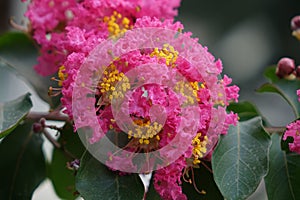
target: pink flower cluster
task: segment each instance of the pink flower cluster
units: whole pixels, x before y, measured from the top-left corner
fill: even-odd
[[[127,130],[128,138],[128,144],[125,149],[132,152],[142,152],[146,153],[160,149],[168,145],[179,135],[178,143],[188,141],[188,149],[181,155],[177,156],[175,150],[161,153],[166,157],[177,157],[173,163],[156,171],[154,175],[154,187],[163,199],[186,199],[181,188],[181,179],[184,169],[197,166],[202,158],[212,152],[218,138],[219,134],[226,134],[229,126],[237,124],[238,116],[234,113],[226,113],[226,107],[230,101],[237,101],[239,89],[236,85],[230,86],[232,80],[225,75],[221,80],[222,65],[221,61],[216,59],[203,47],[190,37],[192,33],[183,33],[184,39],[171,45],[137,49],[127,52],[116,58],[105,68],[95,65],[88,69],[93,75],[85,74],[80,71],[93,50],[109,38],[119,42],[124,34],[136,29],[149,28],[167,29],[181,34],[184,26],[178,22],[174,23],[172,19],[177,13],[175,9],[180,5],[180,0],[132,0],[104,1],[86,0],[82,1],[70,0],[32,0],[26,15],[30,19],[33,37],[40,46],[39,64],[34,68],[42,75],[49,75],[58,71],[62,84],[62,92],[63,96],[61,100],[66,112],[76,122],[76,129],[88,126],[93,129],[93,134],[89,141],[96,144],[103,136],[99,130],[99,124],[104,133],[110,130],[121,133],[122,127],[116,121],[126,120],[122,112],[128,107],[129,118],[137,128]],[[140,163],[136,165],[130,157],[119,157],[111,153],[107,162],[112,169],[119,169],[120,162],[126,167],[126,163],[134,169],[146,167]],[[142,38],[133,37],[129,43],[126,39],[119,47],[131,49]],[[148,82],[140,87],[131,90],[137,79],[141,81],[144,77]],[[119,115],[114,115],[113,102],[117,102],[119,110]],[[185,51],[181,50],[184,42],[189,42],[190,48]],[[137,77],[132,78],[129,73],[135,69]],[[93,77],[99,77],[97,84],[91,84]],[[76,93],[75,87],[83,87],[82,93]],[[96,113],[96,118],[88,118],[91,112]],[[184,77],[184,81],[176,77],[177,73]],[[95,91],[94,96],[87,98],[91,91]],[[197,126],[191,135],[189,128]],[[82,104],[73,104],[83,99]],[[127,99],[126,103],[118,102],[123,99]]]
[[[77,128],[88,126],[93,127],[94,133],[90,139],[91,143],[96,143],[104,136],[99,133],[99,127],[95,124],[95,120],[84,120],[88,114],[86,109],[100,100],[100,105],[96,106],[97,114],[97,121],[104,133],[110,130],[117,131],[121,129],[114,121],[125,121],[125,114],[121,112],[129,106],[128,113],[131,120],[141,127],[147,127],[151,134],[141,138],[134,136],[139,133],[133,131],[136,129],[128,129],[129,146],[125,147],[127,151],[138,152],[150,152],[162,148],[171,143],[178,134],[182,134],[189,138],[189,147],[183,155],[169,165],[156,171],[154,175],[154,186],[163,199],[186,199],[181,188],[181,180],[183,169],[196,165],[197,159],[202,157],[192,152],[195,148],[191,143],[197,133],[202,133],[198,141],[203,142],[207,136],[211,146],[205,146],[204,156],[211,152],[220,133],[226,134],[230,124],[236,125],[238,116],[233,113],[227,113],[225,108],[232,100],[237,101],[239,88],[231,85],[231,79],[225,75],[223,79],[217,79],[222,70],[222,63],[214,58],[207,50],[199,44],[195,48],[195,52],[191,58],[196,64],[189,63],[179,52],[178,56],[176,50],[180,48],[181,44],[174,44],[174,49],[170,46],[160,49],[139,49],[122,54],[106,68],[108,74],[112,73],[111,66],[117,72],[113,75],[117,79],[121,73],[128,77],[130,86],[135,84],[135,80],[146,79],[148,83],[131,91],[129,87],[124,95],[125,101],[117,106],[121,111],[114,116],[110,100],[110,96],[115,101],[124,98],[115,91],[118,86],[114,85],[114,89],[104,87],[109,78],[101,79],[93,101],[88,106],[86,100],[76,106],[76,114],[71,113],[74,109],[74,100],[82,102],[82,96],[88,96],[89,90],[85,93],[80,90],[80,95],[71,96],[75,86],[74,81],[78,83],[75,87],[80,88],[82,83],[86,84],[93,76],[81,72],[78,78],[78,66],[66,67],[68,77],[63,86],[63,102],[69,114],[73,114],[76,121]],[[175,31],[184,29],[181,23],[174,23],[170,20],[161,21],[155,18],[143,17],[136,20],[134,28],[153,27],[163,28]],[[106,163],[113,169],[120,169],[119,163],[123,163],[122,170],[127,162],[130,169],[145,168],[147,164],[140,166],[133,164],[130,158],[135,157],[113,154]],[[200,117],[193,116],[193,112],[183,112],[183,105],[188,105],[189,103],[194,104]],[[190,85],[187,86],[179,80],[173,78],[178,72],[184,76]],[[78,61],[79,56],[69,56],[67,62],[80,65],[83,61]],[[119,46],[134,49],[135,42],[129,43],[125,39],[124,44],[120,42]],[[197,124],[194,135],[185,134],[185,129],[193,126]],[[177,150],[164,152],[164,157],[175,157]],[[89,70],[91,72],[100,71],[94,64]],[[136,77],[130,81],[130,73],[134,69]],[[162,121],[166,120],[161,128],[153,123]],[[124,78],[120,86],[126,88]],[[192,87],[191,94],[184,92]],[[190,39],[190,32],[184,36]],[[173,88],[168,87],[162,83],[174,86]],[[158,85],[152,83],[160,80]],[[158,130],[152,134],[151,130]],[[157,67],[157,64],[165,66]],[[181,137],[180,141],[184,142]]]
[[[147,1],[141,0],[120,0],[116,1],[106,0],[85,0],[81,1],[73,0],[32,0],[25,15],[30,19],[30,31],[33,37],[40,47],[40,55],[38,59],[38,64],[34,67],[38,73],[45,76],[54,74],[65,61],[67,56],[83,47],[80,53],[88,53],[93,47],[93,45],[98,44],[102,39],[106,39],[109,35],[108,30],[108,24],[103,18],[112,16],[114,11],[121,15],[123,20],[125,16],[130,21],[129,25],[133,25],[136,19],[145,16],[156,17],[160,19],[171,19],[178,14],[176,9],[180,4],[180,0],[151,0]],[[74,33],[77,33],[74,39]],[[82,44],[87,45],[86,48]]]

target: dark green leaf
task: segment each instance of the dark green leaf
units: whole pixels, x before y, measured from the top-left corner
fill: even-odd
[[[50,104],[51,107],[54,108],[58,106],[60,102],[58,97],[54,98],[48,97],[48,90],[49,86],[57,87],[56,83],[50,80],[51,76],[43,77],[39,75],[34,71],[33,66],[37,63],[37,59],[38,53],[37,49],[34,45],[32,40],[30,40],[28,36],[23,33],[15,32],[8,32],[0,37],[0,67],[6,67],[16,72],[20,75],[25,78],[26,81],[30,83],[40,97],[45,101]]]
[[[0,184],[0,199],[6,200],[19,199],[30,199],[34,191],[39,184],[43,181],[46,176],[46,169],[44,156],[42,150],[42,145],[43,141],[40,135],[32,132],[32,123],[27,122],[23,124],[18,126],[11,134],[4,138],[0,145],[0,155],[1,159],[0,166],[1,175]]]
[[[280,142],[281,138],[279,134],[272,134],[272,144],[270,149],[269,160],[269,170],[268,174],[265,178],[265,184],[267,192],[268,198],[274,200],[294,200],[299,199],[300,195],[300,187],[299,189],[300,181],[300,155],[292,153],[287,154],[283,150],[282,152]]]
[[[1,138],[7,135],[16,128],[16,127],[24,118],[32,107],[32,104],[29,93],[26,94],[12,101],[4,103],[0,103],[0,138]]]
[[[146,194],[146,200],[162,200],[162,199],[158,193],[156,191],[154,187],[153,178],[155,171],[152,175],[152,178],[151,178],[148,190]]]
[[[236,113],[237,113],[240,119],[239,121],[243,121],[248,120],[254,117],[261,116],[261,115],[257,108],[251,103],[247,101],[241,101],[243,102],[234,103],[236,102],[230,103],[230,104],[227,108],[227,109]]]
[[[268,168],[268,155],[271,142],[270,137],[264,130],[262,126],[262,121],[260,117],[256,117],[247,121],[240,122],[235,126],[230,127],[227,135],[222,135],[212,157],[212,165],[215,181],[219,188],[223,196],[227,199],[244,199],[253,193],[267,172]]]
[[[90,200],[97,200],[101,199],[110,200],[138,200],[143,198],[144,192],[144,187],[142,182],[140,178],[137,174],[133,174],[121,176],[114,172],[108,169],[108,168],[93,157],[87,152],[86,152],[82,158],[80,167],[78,172],[76,176],[76,187],[78,191],[79,191],[83,198]]]
[[[298,101],[298,97],[296,93],[297,89],[299,89],[300,87],[300,82],[298,79],[294,80],[279,79],[276,75],[275,70],[276,72],[276,66],[272,66],[272,67],[267,68],[265,72],[265,76],[269,79],[269,83],[266,83],[259,88],[258,87],[257,92],[263,93],[267,92],[274,93],[278,94],[283,97],[292,108],[296,117],[300,117],[300,105]]]
[[[48,175],[51,180],[57,195],[63,199],[76,199],[75,191],[76,193],[75,184],[75,176],[74,171],[68,169],[66,163],[74,160],[72,158],[68,157],[59,149],[55,148],[53,152],[52,159],[48,169],[49,175]],[[59,143],[64,145],[64,149],[71,153],[74,156],[79,159],[83,154],[85,149],[77,133],[74,133],[73,128],[71,124],[67,123],[64,127],[58,140]]]
[[[186,194],[188,198],[189,199],[193,200],[194,199],[200,200],[201,199],[212,199],[216,200],[220,199],[224,199],[214,180],[213,175],[203,164],[205,164],[208,168],[209,166],[210,169],[211,165],[209,162],[202,161],[203,165],[200,162],[200,168],[195,168],[193,169],[194,173],[194,178],[198,191],[202,192],[203,190],[206,194],[201,194],[197,192],[193,184],[188,183],[184,181],[183,182],[183,186],[182,184],[184,194]],[[191,175],[193,174],[189,173],[190,177],[193,176]]]

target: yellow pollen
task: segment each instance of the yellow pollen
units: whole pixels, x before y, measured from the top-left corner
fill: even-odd
[[[196,165],[200,163],[200,158],[202,158],[207,151],[207,149],[206,147],[208,143],[208,138],[207,136],[201,137],[202,135],[201,133],[197,133],[196,137],[192,140],[193,150],[192,149],[193,159],[193,164]]]
[[[138,139],[139,137],[139,140],[138,140],[140,144],[146,144],[146,145],[150,144],[150,140],[156,139],[158,142],[160,139],[160,138],[158,134],[162,129],[163,126],[162,125],[157,123],[158,122],[151,123],[150,120],[140,119],[136,119],[134,120],[133,120],[136,125],[139,125],[133,130],[129,130],[128,133],[128,137],[129,139],[133,137],[134,138]]]
[[[98,85],[99,90],[104,98],[108,98],[110,100],[124,97],[124,92],[125,92],[130,89],[130,85],[129,80],[123,73],[118,71],[116,68],[116,66],[112,63],[107,67],[103,73],[103,76]],[[121,86],[117,88],[115,87],[116,85],[120,80],[121,82]]]
[[[199,97],[198,96],[198,92],[200,89],[198,83],[199,82],[190,82],[190,84],[184,82],[184,81],[181,81],[177,82],[174,88],[175,92],[177,92],[181,94],[182,96],[186,98],[185,103],[188,104],[194,104],[196,99],[197,102],[199,102],[201,101]]]
[[[63,65],[59,67],[58,74],[59,82],[58,80],[58,85],[61,86],[62,86],[63,81],[69,76],[67,74],[63,72],[65,69],[65,65],[64,67]]]
[[[128,30],[133,28],[132,24],[131,26],[131,20],[126,17],[123,16],[119,13],[115,11],[114,11],[112,15],[110,16],[105,16],[103,19],[103,21],[107,24],[107,28],[111,37],[114,39],[115,39],[121,36]]]
[[[168,44],[164,44],[162,50],[157,49],[159,48],[154,48],[150,55],[152,57],[156,56],[159,59],[165,59],[165,62],[167,66],[176,67],[176,65],[175,63],[178,57],[179,52],[175,50],[174,47]]]

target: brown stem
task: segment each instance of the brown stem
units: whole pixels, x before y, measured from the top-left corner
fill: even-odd
[[[56,141],[50,134],[46,129],[43,129],[43,133],[46,138],[52,143],[54,147],[60,149],[62,147],[61,144]]]
[[[201,163],[209,172],[213,174],[213,173],[212,169],[208,166],[202,161]]]
[[[27,27],[17,24],[14,20],[12,16],[10,19],[10,23],[12,27],[23,32],[27,33],[28,31]]]
[[[36,121],[40,120],[41,118],[45,118],[46,120],[61,121],[70,121],[69,117],[61,114],[58,112],[49,112],[51,113],[44,112],[46,113],[38,112],[29,112],[29,113],[26,118],[29,119]]]
[[[43,132],[44,136],[52,143],[54,147],[61,150],[65,155],[73,160],[77,158],[72,154],[66,149],[65,149],[63,145],[62,145],[54,139],[46,129],[44,129]]]
[[[282,133],[286,131],[286,127],[264,127],[265,130],[270,134],[278,133]]]

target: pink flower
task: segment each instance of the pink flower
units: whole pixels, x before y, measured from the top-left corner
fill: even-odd
[[[289,143],[289,147],[290,151],[295,152],[299,154],[300,154],[300,120],[296,120],[298,121],[293,122],[287,126],[287,129],[283,136],[283,140],[285,140],[289,137],[291,137],[293,138],[293,142],[291,143]]]
[[[156,190],[162,198],[162,199],[167,200],[185,200],[188,198],[183,194],[181,186],[182,169],[186,167],[186,162],[184,157],[180,157],[177,161],[162,169],[156,171],[154,175],[154,186]]]
[[[236,103],[238,101],[239,93],[238,95],[239,90],[238,86],[234,85],[232,86],[228,86],[232,83],[232,79],[225,75],[224,74],[223,83],[225,88],[226,96],[227,100],[235,100]]]
[[[237,123],[237,114],[225,112],[229,101],[237,101],[239,88],[231,85],[231,79],[225,75],[223,79],[219,79],[222,69],[222,63],[211,55],[206,48],[197,43],[197,39],[190,39],[190,33],[184,33],[171,44],[165,44],[161,47],[148,47],[147,42],[152,34],[156,34],[162,31],[159,35],[162,39],[156,41],[166,40],[171,36],[164,31],[169,30],[173,33],[180,33],[184,27],[181,23],[170,20],[161,21],[156,18],[144,17],[136,20],[133,30],[116,40],[115,47],[114,42],[104,41],[88,55],[88,49],[93,49],[97,43],[92,42],[98,39],[96,32],[92,32],[87,36],[87,31],[75,27],[67,27],[71,39],[66,46],[74,51],[81,51],[81,56],[88,58],[82,63],[81,57],[78,62],[75,53],[67,57],[65,64],[68,77],[63,85],[63,103],[67,108],[66,112],[75,118],[76,128],[88,126],[94,131],[89,141],[94,144],[101,140],[109,129],[117,132],[121,130],[128,134],[128,145],[124,148],[124,152],[108,152],[113,156],[111,160],[105,162],[110,168],[127,172],[146,170],[153,171],[155,166],[160,166],[154,175],[155,181],[154,186],[163,199],[186,199],[181,188],[181,176],[186,167],[195,167],[204,157],[212,152],[220,134],[226,134],[229,126]],[[166,150],[149,157],[150,163],[136,163],[129,161],[139,152],[151,153],[162,149],[167,146],[171,146]],[[93,96],[94,101],[79,103],[87,96]],[[94,110],[96,116],[92,119],[83,119]],[[159,157],[166,162],[158,164],[154,161]],[[80,69],[73,64],[80,63],[84,64]],[[183,150],[178,156],[178,150],[183,146]],[[94,78],[98,80],[89,86]],[[116,59],[110,61],[112,54]],[[122,168],[118,167],[119,163],[123,163]],[[144,44],[148,48],[143,48],[140,44]],[[146,28],[146,32],[138,32]],[[127,156],[123,157],[125,150]],[[104,52],[99,56],[99,51]],[[95,94],[90,92],[95,89]],[[156,42],[150,39],[151,43]]]
[[[33,37],[36,41],[41,47],[40,51],[41,55],[38,59],[39,64],[35,66],[35,70],[40,74],[44,76],[50,75],[56,72],[58,68],[62,63],[66,55],[63,48],[64,38],[64,26],[72,19],[72,15],[71,8],[76,5],[76,0],[33,0],[29,5],[25,16],[29,18],[30,24],[32,30]]]
[[[112,20],[111,16],[115,14],[122,17],[113,23],[120,24],[120,29],[124,28],[127,29],[134,25],[135,20],[146,15],[152,17],[157,17],[161,19],[172,19],[177,13],[177,8],[180,4],[180,0],[163,1],[159,0],[155,0],[145,1],[141,0],[133,1],[129,0],[115,1],[106,0],[104,1],[84,0],[79,2],[75,0],[33,0],[29,5],[25,16],[29,18],[32,33],[35,40],[41,47],[40,56],[38,59],[38,63],[34,68],[41,75],[45,76],[54,74],[63,63],[68,55],[74,52],[81,52],[79,43],[86,45],[85,52],[89,52],[94,46],[90,44],[98,44],[102,39],[106,39],[111,33],[109,32],[110,28],[107,22]],[[83,40],[88,40],[89,46]],[[75,34],[74,31],[83,33]],[[117,30],[110,30],[115,32]],[[76,36],[77,38],[71,37]]]

